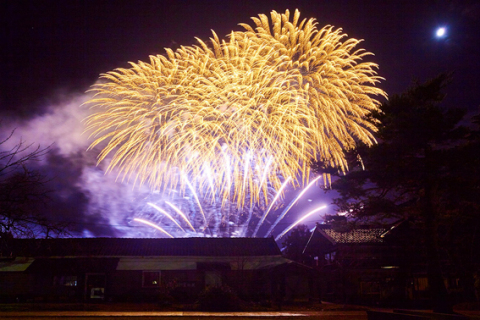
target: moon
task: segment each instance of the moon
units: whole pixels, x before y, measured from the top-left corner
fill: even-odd
[[[446,34],[446,28],[444,27],[441,27],[437,28],[436,32],[436,36],[437,38],[441,38],[445,36]]]

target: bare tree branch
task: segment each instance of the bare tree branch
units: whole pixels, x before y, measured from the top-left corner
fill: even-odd
[[[22,140],[13,146],[4,150],[3,148],[13,137],[14,129],[8,137],[0,141],[0,238],[8,236],[27,238],[46,237],[55,237],[68,235],[68,225],[64,222],[51,221],[46,214],[47,202],[50,200],[48,196],[49,191],[46,185],[48,181],[46,177],[38,171],[29,168],[32,162],[41,160],[49,151],[50,147],[42,148],[40,145],[32,149],[33,144],[26,144]]]

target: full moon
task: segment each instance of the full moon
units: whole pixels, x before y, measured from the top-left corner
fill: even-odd
[[[440,38],[444,36],[445,36],[446,32],[446,28],[445,27],[441,27],[436,30],[436,35],[439,39]]]

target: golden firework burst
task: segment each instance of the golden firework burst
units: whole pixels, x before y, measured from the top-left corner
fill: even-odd
[[[380,104],[371,96],[386,94],[374,86],[380,79],[375,73],[376,64],[360,61],[368,52],[354,49],[359,41],[352,38],[342,42],[345,35],[329,26],[318,30],[314,19],[300,21],[296,10],[291,23],[288,10],[283,14],[271,12],[272,30],[265,14],[253,19],[257,29],[244,24],[245,32],[231,32],[228,40],[220,40],[214,32],[209,44],[197,38],[198,45],[183,47],[175,51],[166,48],[166,55],[150,56],[150,62],[131,63],[130,69],[117,69],[102,75],[102,81],[91,88],[95,96],[88,102],[95,112],[86,119],[87,128],[95,138],[90,148],[107,142],[99,156],[99,163],[112,153],[109,169],[117,168],[123,177],[141,183],[147,183],[155,188],[186,188],[185,175],[195,178],[203,197],[220,196],[223,202],[233,198],[240,207],[249,199],[254,203],[267,194],[267,184],[263,183],[259,170],[271,163],[267,177],[269,184],[278,190],[283,178],[292,177],[294,185],[303,185],[309,178],[309,159],[322,159],[346,171],[345,151],[354,147],[358,141],[368,144],[374,143],[375,125],[365,119],[367,115]]]

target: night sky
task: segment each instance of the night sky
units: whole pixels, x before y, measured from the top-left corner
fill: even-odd
[[[443,72],[453,72],[453,79],[447,90],[446,105],[466,108],[471,114],[477,112],[480,105],[480,83],[476,78],[480,72],[480,3],[475,1],[214,1],[41,1],[1,0],[0,5],[1,40],[0,85],[0,139],[16,128],[15,135],[8,143],[14,144],[21,140],[43,146],[51,145],[51,151],[46,159],[34,165],[48,176],[54,204],[45,209],[53,219],[73,222],[76,236],[159,236],[154,233],[149,234],[141,233],[128,220],[137,209],[134,204],[141,193],[127,184],[115,182],[115,176],[103,174],[103,166],[96,167],[95,151],[85,151],[89,144],[81,122],[89,111],[79,106],[89,97],[84,93],[98,78],[99,74],[120,67],[128,67],[128,61],[148,61],[148,56],[164,53],[165,46],[174,49],[181,45],[193,45],[195,36],[207,41],[212,29],[222,38],[232,30],[242,30],[238,23],[254,24],[249,18],[275,10],[279,12],[300,10],[302,18],[317,18],[319,29],[327,24],[342,28],[349,37],[364,39],[360,47],[376,54],[366,58],[379,64],[378,74],[386,79],[379,86],[389,94],[401,93],[415,80],[424,81]],[[314,198],[314,203],[330,203],[329,198],[318,188],[307,198]],[[297,204],[296,213],[309,208],[314,204],[308,202]],[[445,27],[446,35],[440,38],[434,36],[438,27]],[[3,148],[12,146],[5,142]]]

